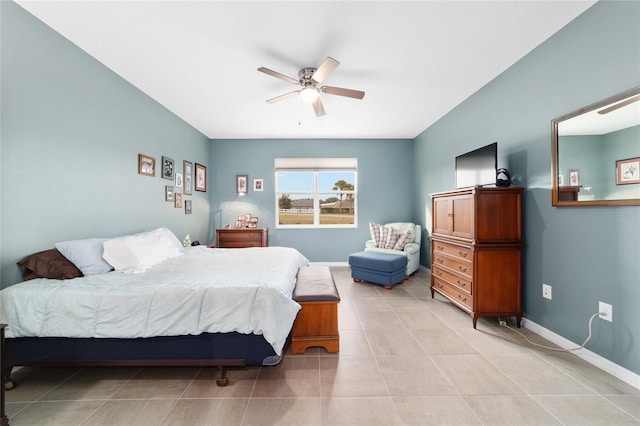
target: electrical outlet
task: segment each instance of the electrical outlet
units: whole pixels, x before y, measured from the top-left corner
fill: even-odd
[[[600,313],[599,317],[610,322],[612,322],[612,305],[601,302],[599,302],[599,308],[598,312]]]
[[[552,299],[552,288],[550,285],[542,283],[542,296],[547,299]]]

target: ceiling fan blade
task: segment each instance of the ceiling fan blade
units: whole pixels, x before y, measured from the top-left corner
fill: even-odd
[[[262,67],[258,68],[258,72],[259,71],[283,80],[293,84],[300,84],[299,80],[293,78],[264,67]]]
[[[312,106],[317,117],[320,117],[325,115],[326,114],[321,101],[320,97],[319,97],[314,101],[312,102]]]
[[[340,64],[338,61],[330,57],[327,57],[318,68],[314,73],[311,78],[313,80],[317,83],[320,83],[327,79],[329,76]]]
[[[300,91],[293,91],[288,93],[266,100],[267,103],[275,103],[298,95]]]
[[[358,99],[363,99],[365,92],[356,90],[337,87],[327,86],[323,86],[320,90],[324,93]]]
[[[598,111],[599,114],[606,114],[611,112],[628,105],[637,101],[640,101],[640,95],[639,95],[632,97],[625,100],[602,110]]]

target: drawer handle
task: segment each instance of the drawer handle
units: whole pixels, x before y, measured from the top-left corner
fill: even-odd
[[[435,272],[437,276],[441,277],[442,276],[442,272],[438,270],[435,271]]]
[[[465,296],[464,298],[460,295],[458,295],[459,299],[460,299],[464,302],[468,301],[467,300],[467,299]]]
[[[450,213],[446,216],[451,217],[455,216],[453,215],[455,214]]]
[[[457,280],[457,282],[461,287],[465,287],[466,285],[466,283],[464,282],[460,282],[462,281]]]
[[[459,255],[465,258],[467,257],[468,253],[467,253],[460,251],[459,250]]]
[[[444,260],[440,258],[437,258],[436,261],[441,264],[443,264]]]
[[[442,246],[437,246],[437,250],[442,251],[444,250],[444,247]]]
[[[467,270],[467,268],[466,267],[462,267],[461,265],[457,267],[459,268],[458,269],[462,272],[466,272]]]

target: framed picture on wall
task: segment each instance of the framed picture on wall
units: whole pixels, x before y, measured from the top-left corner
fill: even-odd
[[[578,186],[580,185],[579,172],[578,170],[569,170],[568,174],[569,176],[569,186]]]
[[[176,192],[174,195],[174,207],[177,208],[182,208],[183,204],[183,194]]]
[[[174,186],[170,186],[169,185],[165,186],[165,201],[169,202],[173,202],[174,200]]]
[[[185,200],[184,202],[185,210],[185,214],[192,214],[192,200]]]
[[[174,176],[175,170],[175,163],[173,159],[163,156],[162,157],[162,178],[172,180],[174,180],[175,174]]]
[[[253,191],[258,192],[264,191],[263,190],[263,179],[254,179],[253,182]]]
[[[206,192],[206,184],[207,180],[206,175],[206,166],[196,163],[195,166],[195,191]]]
[[[193,176],[193,164],[188,161],[183,161],[183,194],[188,195],[192,195],[193,187],[192,188]]]
[[[236,178],[236,194],[239,195],[246,195],[248,192],[248,175],[237,175]]]
[[[140,175],[149,176],[155,177],[156,161],[154,157],[151,157],[144,154],[139,154],[138,159],[138,172]]]
[[[180,173],[175,173],[175,184],[176,188],[182,188],[183,186],[183,175]]]
[[[616,185],[632,184],[636,184],[640,183],[640,156],[635,158],[631,158],[622,160],[616,160]]]

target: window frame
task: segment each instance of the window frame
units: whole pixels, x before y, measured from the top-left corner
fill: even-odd
[[[358,185],[357,158],[276,158],[274,171],[275,191],[275,223],[276,229],[331,229],[358,228],[357,190]],[[303,195],[308,194],[313,200],[313,224],[280,224],[280,208],[279,203],[280,197],[285,194],[296,195]],[[335,195],[338,199],[340,194],[347,195],[353,195],[353,224],[320,224],[321,215],[320,200],[328,194]],[[279,173],[313,173],[313,189],[309,191],[280,191],[278,184]],[[348,172],[353,173],[353,190],[326,190],[319,188],[320,182],[320,174],[325,173],[339,173]]]

